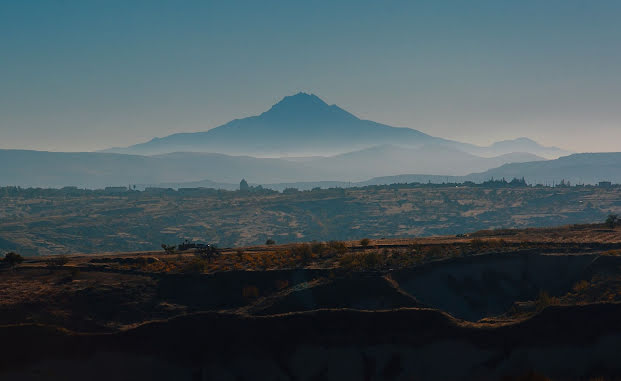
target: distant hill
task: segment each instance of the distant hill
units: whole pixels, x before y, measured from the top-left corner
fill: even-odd
[[[501,141],[486,147],[470,147],[468,151],[470,153],[486,157],[492,157],[514,152],[525,152],[532,153],[545,158],[557,158],[571,154],[571,152],[555,147],[548,147],[541,145],[533,140],[528,138],[523,137],[517,139]]]
[[[527,182],[534,184],[547,184],[558,183],[563,180],[576,184],[584,183],[593,184],[603,181],[610,181],[621,184],[621,153],[583,153],[581,154],[574,154],[553,160],[536,162],[506,164],[496,168],[480,173],[469,175],[468,178],[478,182],[492,178],[503,178],[524,177]]]
[[[389,145],[383,145],[332,157],[311,159],[302,161],[244,156],[233,156],[221,154],[181,152],[149,156],[105,153],[69,153],[14,150],[0,150],[0,162],[12,164],[0,166],[0,185],[15,185],[27,187],[52,187],[75,186],[90,188],[135,184],[171,187],[192,187],[201,186],[231,189],[242,177],[255,184],[271,184],[305,182],[340,182],[344,183],[362,181],[375,177],[404,173],[422,173],[444,175],[461,175],[479,170],[486,170],[508,162],[541,159],[531,154],[513,154],[490,158],[483,158],[465,153],[450,147],[431,147],[407,148]]]
[[[238,183],[243,176],[251,181],[267,178],[269,182],[281,182],[293,179],[301,180],[306,176],[312,180],[321,180],[321,174],[305,168],[304,164],[275,159],[260,159],[249,157],[201,153],[176,153],[153,156],[146,156],[102,153],[67,153],[15,150],[0,150],[0,163],[12,163],[0,166],[0,185],[14,185],[26,187],[52,187],[75,186],[90,188],[102,188],[108,186],[139,184],[181,183],[206,179],[226,183]]]
[[[418,148],[408,148],[391,145],[382,145],[306,163],[310,166],[326,171],[335,168],[346,168],[350,179],[360,180],[392,173],[396,174],[407,173],[419,173],[443,175],[462,175],[485,168],[493,168],[506,163],[544,160],[543,158],[527,153],[515,153],[489,158],[484,158],[460,151],[458,149],[446,146],[422,146]]]
[[[553,147],[544,147],[531,140],[524,138],[497,143],[489,147],[482,147],[431,136],[415,129],[394,127],[367,120],[363,120],[335,105],[329,105],[314,94],[299,93],[284,98],[265,112],[257,116],[234,120],[223,125],[204,132],[188,133],[179,133],[124,148],[113,148],[103,152],[148,155],[176,152],[205,152],[265,157],[304,156],[330,156],[385,144],[406,146],[410,148],[431,147],[451,147],[474,155],[490,157],[516,152],[526,152],[546,158],[557,157],[567,152]]]
[[[414,149],[384,145],[345,154],[297,162],[286,160],[203,153],[178,153],[150,156],[98,153],[64,153],[18,150],[0,150],[0,162],[12,164],[0,166],[0,185],[16,185],[26,187],[51,187],[76,186],[90,188],[135,184],[175,187],[212,187],[226,189],[236,189],[240,179],[245,178],[252,184],[271,184],[274,188],[297,187],[308,189],[315,187],[349,186],[411,182],[448,182],[469,180],[479,182],[491,179],[523,177],[531,184],[550,184],[566,180],[573,184],[606,181],[621,183],[621,153],[597,153],[575,154],[544,162],[532,154],[512,154],[483,159],[448,147],[432,149],[428,147]],[[467,175],[469,168],[484,168]]]

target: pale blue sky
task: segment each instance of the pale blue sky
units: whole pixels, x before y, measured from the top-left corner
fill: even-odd
[[[234,1],[122,1],[0,0],[0,148],[22,148],[77,151],[128,145],[177,132],[208,130],[232,119],[260,113],[286,95],[300,91],[311,92],[363,118],[397,126],[411,127],[438,136],[482,144],[502,139],[523,136],[576,151],[621,151],[621,1],[562,0],[486,1]]]

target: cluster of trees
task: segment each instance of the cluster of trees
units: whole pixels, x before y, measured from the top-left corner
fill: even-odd
[[[5,253],[4,259],[1,261],[5,264],[9,265],[10,267],[14,267],[18,264],[22,263],[24,259],[21,255],[14,252],[10,252],[6,254]]]

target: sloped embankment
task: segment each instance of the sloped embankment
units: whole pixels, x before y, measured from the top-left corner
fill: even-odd
[[[541,291],[557,296],[567,293],[575,283],[581,280],[590,280],[595,271],[603,271],[602,265],[598,267],[597,262],[616,262],[617,266],[621,265],[621,258],[601,257],[594,255],[564,255],[560,254],[548,255],[532,254],[494,254],[460,258],[427,264],[414,269],[392,271],[391,276],[405,292],[412,295],[425,305],[442,310],[458,318],[475,321],[485,317],[498,315],[504,313],[517,301],[535,300]]]
[[[351,274],[333,279],[324,278],[316,282],[308,283],[290,288],[264,299],[247,309],[248,313],[259,315],[269,315],[323,309],[348,308],[362,310],[383,310],[407,307],[418,307],[422,306],[416,299],[400,290],[396,284],[386,277],[376,273],[363,274]]]
[[[150,379],[154,380],[233,379],[419,379],[437,379],[494,380],[507,375],[519,375],[531,370],[561,379],[576,379],[580,377],[621,375],[621,304],[597,304],[585,306],[549,308],[527,321],[494,327],[461,323],[438,311],[422,309],[405,309],[388,311],[325,310],[265,317],[254,317],[216,313],[201,313],[148,324],[115,334],[77,334],[39,326],[0,327],[0,336],[7,345],[0,348],[0,378],[30,380],[46,375],[66,380]],[[32,337],[37,337],[37,346],[32,345]]]
[[[457,318],[472,321],[505,313],[518,301],[535,300],[542,291],[554,296],[566,295],[578,281],[591,279],[594,275],[620,271],[621,258],[595,255],[541,254],[531,252],[494,254],[455,258],[426,264],[412,269],[395,270],[386,273],[376,272],[348,272],[340,270],[307,269],[247,272],[228,272],[209,275],[165,275],[158,280],[158,297],[168,302],[188,306],[190,311],[208,311],[227,310],[259,315],[265,315],[333,308],[348,308],[364,310],[378,310],[408,307],[427,307],[442,310]],[[254,290],[252,296],[247,294],[248,289]]]

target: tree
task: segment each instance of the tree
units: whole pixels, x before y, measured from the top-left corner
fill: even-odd
[[[171,246],[170,245],[162,244],[161,246],[164,250],[166,254],[173,254],[176,248],[176,246],[175,245]]]
[[[605,222],[605,223],[608,227],[612,229],[613,228],[616,226],[619,220],[618,215],[614,214],[612,214],[608,216]]]
[[[367,238],[363,238],[365,239],[360,240],[360,245],[364,248],[366,249],[369,245],[370,244],[370,240]]]
[[[275,241],[272,239],[267,239],[265,243],[265,245],[275,245]]]
[[[211,245],[205,245],[207,246],[203,246],[196,248],[195,253],[196,256],[201,258],[202,259],[206,260],[211,263],[215,257],[219,255],[220,251],[215,246]]]
[[[245,179],[242,179],[240,182],[240,191],[245,192],[245,191],[249,191],[250,189],[249,185]]]
[[[5,255],[4,262],[8,264],[12,267],[13,267],[23,262],[23,257],[20,255],[14,252],[10,252]]]

